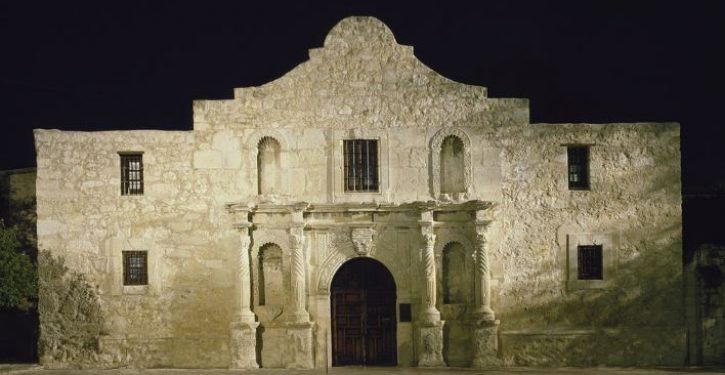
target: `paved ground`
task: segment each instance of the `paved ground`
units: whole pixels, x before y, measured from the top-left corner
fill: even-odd
[[[92,374],[111,375],[190,375],[194,374],[209,375],[277,375],[287,374],[310,375],[432,375],[440,374],[447,375],[551,375],[555,374],[578,375],[590,374],[597,375],[643,375],[647,374],[666,375],[689,374],[725,374],[725,368],[660,368],[654,369],[632,368],[548,368],[544,369],[526,368],[514,368],[483,370],[445,368],[439,369],[363,367],[330,368],[328,373],[324,370],[292,370],[264,369],[249,371],[241,371],[217,369],[206,370],[190,369],[124,369],[102,370],[45,370],[36,365],[8,365],[0,364],[0,374],[74,375],[88,375]]]

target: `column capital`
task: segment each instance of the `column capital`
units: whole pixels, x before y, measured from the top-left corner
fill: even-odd
[[[475,230],[477,237],[480,236],[487,236],[492,223],[492,220],[476,220],[475,225]]]
[[[251,244],[251,237],[245,233],[240,236],[240,245],[241,251],[243,255],[248,251]]]
[[[304,247],[305,239],[304,230],[302,226],[292,226],[289,230],[289,244],[291,249],[298,249]]]

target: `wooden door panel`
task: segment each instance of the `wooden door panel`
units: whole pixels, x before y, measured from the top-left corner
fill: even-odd
[[[396,365],[396,336],[395,284],[390,274],[383,268],[350,268],[339,270],[333,281],[333,286],[331,295],[333,346],[333,365]],[[366,259],[363,261],[369,263],[374,261]]]

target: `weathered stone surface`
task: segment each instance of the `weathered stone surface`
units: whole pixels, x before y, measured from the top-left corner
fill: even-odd
[[[561,364],[660,365],[683,364],[686,351],[682,296],[679,125],[670,123],[606,124],[529,124],[528,100],[487,98],[485,88],[460,84],[444,78],[417,60],[411,47],[398,45],[385,25],[370,17],[346,18],[332,29],[323,47],[311,50],[309,59],[279,79],[259,87],[237,88],[233,99],[194,101],[194,131],[64,132],[36,129],[38,234],[40,246],[65,257],[68,266],[98,286],[108,335],[103,337],[98,366],[236,367],[251,339],[229,327],[247,305],[258,323],[256,345],[261,367],[323,367],[332,361],[332,343],[312,334],[334,330],[329,298],[332,278],[343,263],[360,256],[378,259],[395,278],[397,304],[411,304],[412,322],[395,321],[398,365],[444,366],[444,356],[456,365],[554,365]],[[343,139],[377,139],[379,191],[346,193]],[[604,243],[604,278],[596,283],[582,283],[569,266],[578,241]],[[120,196],[119,151],[143,151],[145,195]],[[590,144],[590,190],[573,191],[567,186],[567,144]],[[123,286],[123,250],[148,250],[148,286]],[[468,318],[485,319],[500,319],[498,343],[492,328],[474,329],[458,339]],[[444,268],[443,251],[450,244],[464,253],[453,270]],[[462,289],[448,273],[470,272],[475,286]],[[261,162],[258,158],[259,145],[265,137],[276,141]],[[239,266],[241,248],[249,252],[248,271]],[[450,152],[441,153],[449,136],[459,137]],[[441,166],[450,170],[445,188],[441,191]],[[455,302],[445,300],[447,286],[454,285]],[[440,328],[441,319],[451,322],[448,332]],[[487,354],[498,344],[496,360]],[[279,249],[267,260],[265,249]]]
[[[472,367],[477,368],[483,368],[496,367],[501,365],[501,361],[499,360],[497,351],[498,349],[498,321],[495,321],[484,324],[474,324],[472,328],[473,329],[472,338],[473,336],[472,359]]]
[[[419,328],[419,355],[418,366],[423,367],[439,367],[446,366],[446,364],[443,360],[443,321],[439,321],[436,325],[425,325]]]

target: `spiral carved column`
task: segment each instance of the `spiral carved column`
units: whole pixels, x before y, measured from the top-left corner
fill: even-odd
[[[444,322],[440,320],[440,313],[436,307],[436,273],[434,249],[435,241],[435,235],[433,230],[432,213],[426,212],[420,222],[423,241],[421,251],[421,255],[422,267],[425,280],[425,289],[422,294],[421,298],[422,312],[420,319],[418,349],[419,347],[418,359],[418,366],[423,367],[438,367],[446,365],[443,359],[443,326]]]
[[[424,322],[433,323],[440,320],[440,313],[436,307],[436,297],[437,292],[436,283],[436,273],[434,251],[435,235],[431,226],[423,228],[423,234],[424,244],[421,250],[422,254],[422,263],[425,280],[425,292],[422,296],[423,316],[422,316]]]
[[[491,301],[490,276],[488,261],[488,254],[485,227],[477,230],[476,240],[475,261],[475,310],[473,314],[475,318],[480,320],[491,321],[495,320],[495,315],[490,305]]]
[[[256,331],[258,324],[255,320],[255,314],[250,310],[251,298],[251,290],[250,271],[249,252],[251,241],[249,234],[250,223],[246,221],[242,221],[236,225],[240,232],[240,246],[237,257],[237,263],[238,275],[237,282],[238,298],[237,312],[230,326],[230,353],[231,359],[230,368],[241,369],[254,369],[259,367],[256,358]]]
[[[309,321],[309,316],[306,310],[306,280],[305,276],[304,235],[303,229],[301,228],[291,228],[290,233],[291,261],[291,303],[292,311],[290,317],[292,322],[297,323],[304,323]]]
[[[472,366],[476,368],[483,368],[499,366],[501,361],[497,358],[498,344],[498,328],[499,322],[495,318],[495,314],[491,307],[491,292],[490,273],[488,253],[488,243],[490,220],[476,220],[475,266],[475,306],[472,315]],[[478,215],[485,216],[486,212],[479,212]]]

